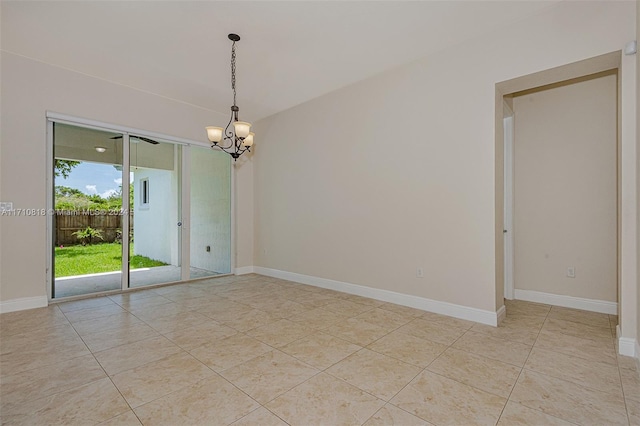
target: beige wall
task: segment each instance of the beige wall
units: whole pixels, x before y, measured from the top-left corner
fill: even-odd
[[[602,77],[514,97],[513,101],[515,117],[514,159],[514,285],[517,290],[526,290],[598,300],[617,302],[617,165],[617,80],[615,74]],[[567,269],[570,265],[576,269],[576,278],[567,278]]]
[[[15,208],[46,208],[46,124],[45,115],[47,110],[160,133],[207,143],[204,126],[217,122],[224,122],[228,117],[200,108],[58,68],[8,53],[1,52],[1,92],[2,127],[0,135],[2,150],[0,169],[0,200],[13,202]],[[42,217],[1,217],[0,222],[0,301],[46,296],[46,219]],[[237,247],[247,251],[246,247],[252,247],[252,230],[240,229],[238,233]],[[244,171],[244,178],[239,177],[236,186],[242,188],[251,185],[250,171]],[[252,168],[250,162],[241,167]]]
[[[488,310],[496,310],[494,144],[495,83],[617,50],[634,35],[635,3],[564,2],[544,13],[423,60],[332,93],[258,122],[256,133],[261,135],[261,147],[254,159],[254,181],[256,222],[254,247],[255,265],[357,284]],[[416,266],[425,268],[425,278],[416,278]]]

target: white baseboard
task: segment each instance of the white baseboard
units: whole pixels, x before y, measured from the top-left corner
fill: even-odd
[[[317,277],[256,266],[252,271],[258,274],[314,286],[338,291],[410,307],[426,311],[485,324],[497,327],[500,310],[495,312],[419,297],[391,291]]]
[[[619,348],[619,354],[636,358],[640,357],[640,347],[636,339],[624,337],[620,337],[618,340]]]
[[[613,302],[575,297],[528,290],[523,290],[515,289],[515,299],[552,305],[584,310],[613,315],[617,315],[617,303]]]
[[[235,270],[234,274],[237,275],[243,275],[247,274],[254,273],[254,267],[252,266],[245,266],[243,267],[235,268]]]
[[[506,308],[504,305],[500,307],[497,312],[497,322],[499,325],[506,316]]]
[[[45,307],[48,306],[48,301],[47,296],[36,296],[38,297],[33,297],[14,299],[9,300],[0,302],[0,313],[5,313],[29,309]]]

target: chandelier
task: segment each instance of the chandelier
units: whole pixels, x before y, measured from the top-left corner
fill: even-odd
[[[236,78],[235,74],[236,66],[236,60],[235,43],[241,39],[237,34],[229,34],[228,37],[232,42],[231,65],[231,83],[233,94],[233,104],[231,108],[231,118],[226,128],[211,126],[206,127],[208,139],[212,142],[212,148],[216,147],[229,154],[235,161],[245,152],[249,151],[253,143],[254,133],[250,131],[251,123],[239,121],[238,115],[239,109],[236,103]],[[232,129],[229,128],[233,125]]]

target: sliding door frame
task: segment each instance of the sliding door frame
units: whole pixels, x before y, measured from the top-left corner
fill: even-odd
[[[47,234],[46,279],[48,302],[57,302],[109,294],[121,293],[191,281],[190,276],[190,258],[189,254],[190,246],[190,198],[191,184],[190,173],[191,146],[210,148],[209,144],[201,142],[134,128],[48,111],[46,113],[47,129],[46,142],[47,162],[46,166],[47,182],[46,205],[48,214],[46,228]],[[162,283],[133,288],[129,288],[129,241],[125,245],[123,237],[122,253],[121,288],[117,290],[92,293],[85,295],[54,299],[53,289],[54,279],[54,262],[55,254],[53,245],[54,191],[54,123],[64,124],[104,131],[119,133],[123,134],[122,182],[129,182],[130,160],[130,143],[129,138],[130,134],[159,139],[182,146],[181,163],[182,169],[180,210],[179,219],[182,223],[180,255],[181,261],[181,281]],[[235,199],[235,169],[232,163],[230,174],[231,185],[229,189],[231,201],[230,222],[231,232],[230,261],[231,269],[230,273],[216,276],[234,275],[236,262]],[[123,235],[127,235],[130,223],[129,215],[125,214],[123,218]],[[122,205],[123,210],[128,212],[134,206],[130,206],[129,197],[123,196]]]

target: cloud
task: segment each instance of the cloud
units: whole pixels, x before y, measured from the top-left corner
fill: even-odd
[[[122,178],[116,178],[118,179],[114,179],[114,183],[117,183],[115,184],[121,185],[122,183]]]
[[[101,197],[106,199],[118,193],[118,190],[114,189],[110,189],[100,194]]]
[[[85,187],[90,196],[91,195],[97,194],[97,185],[86,185]]]

